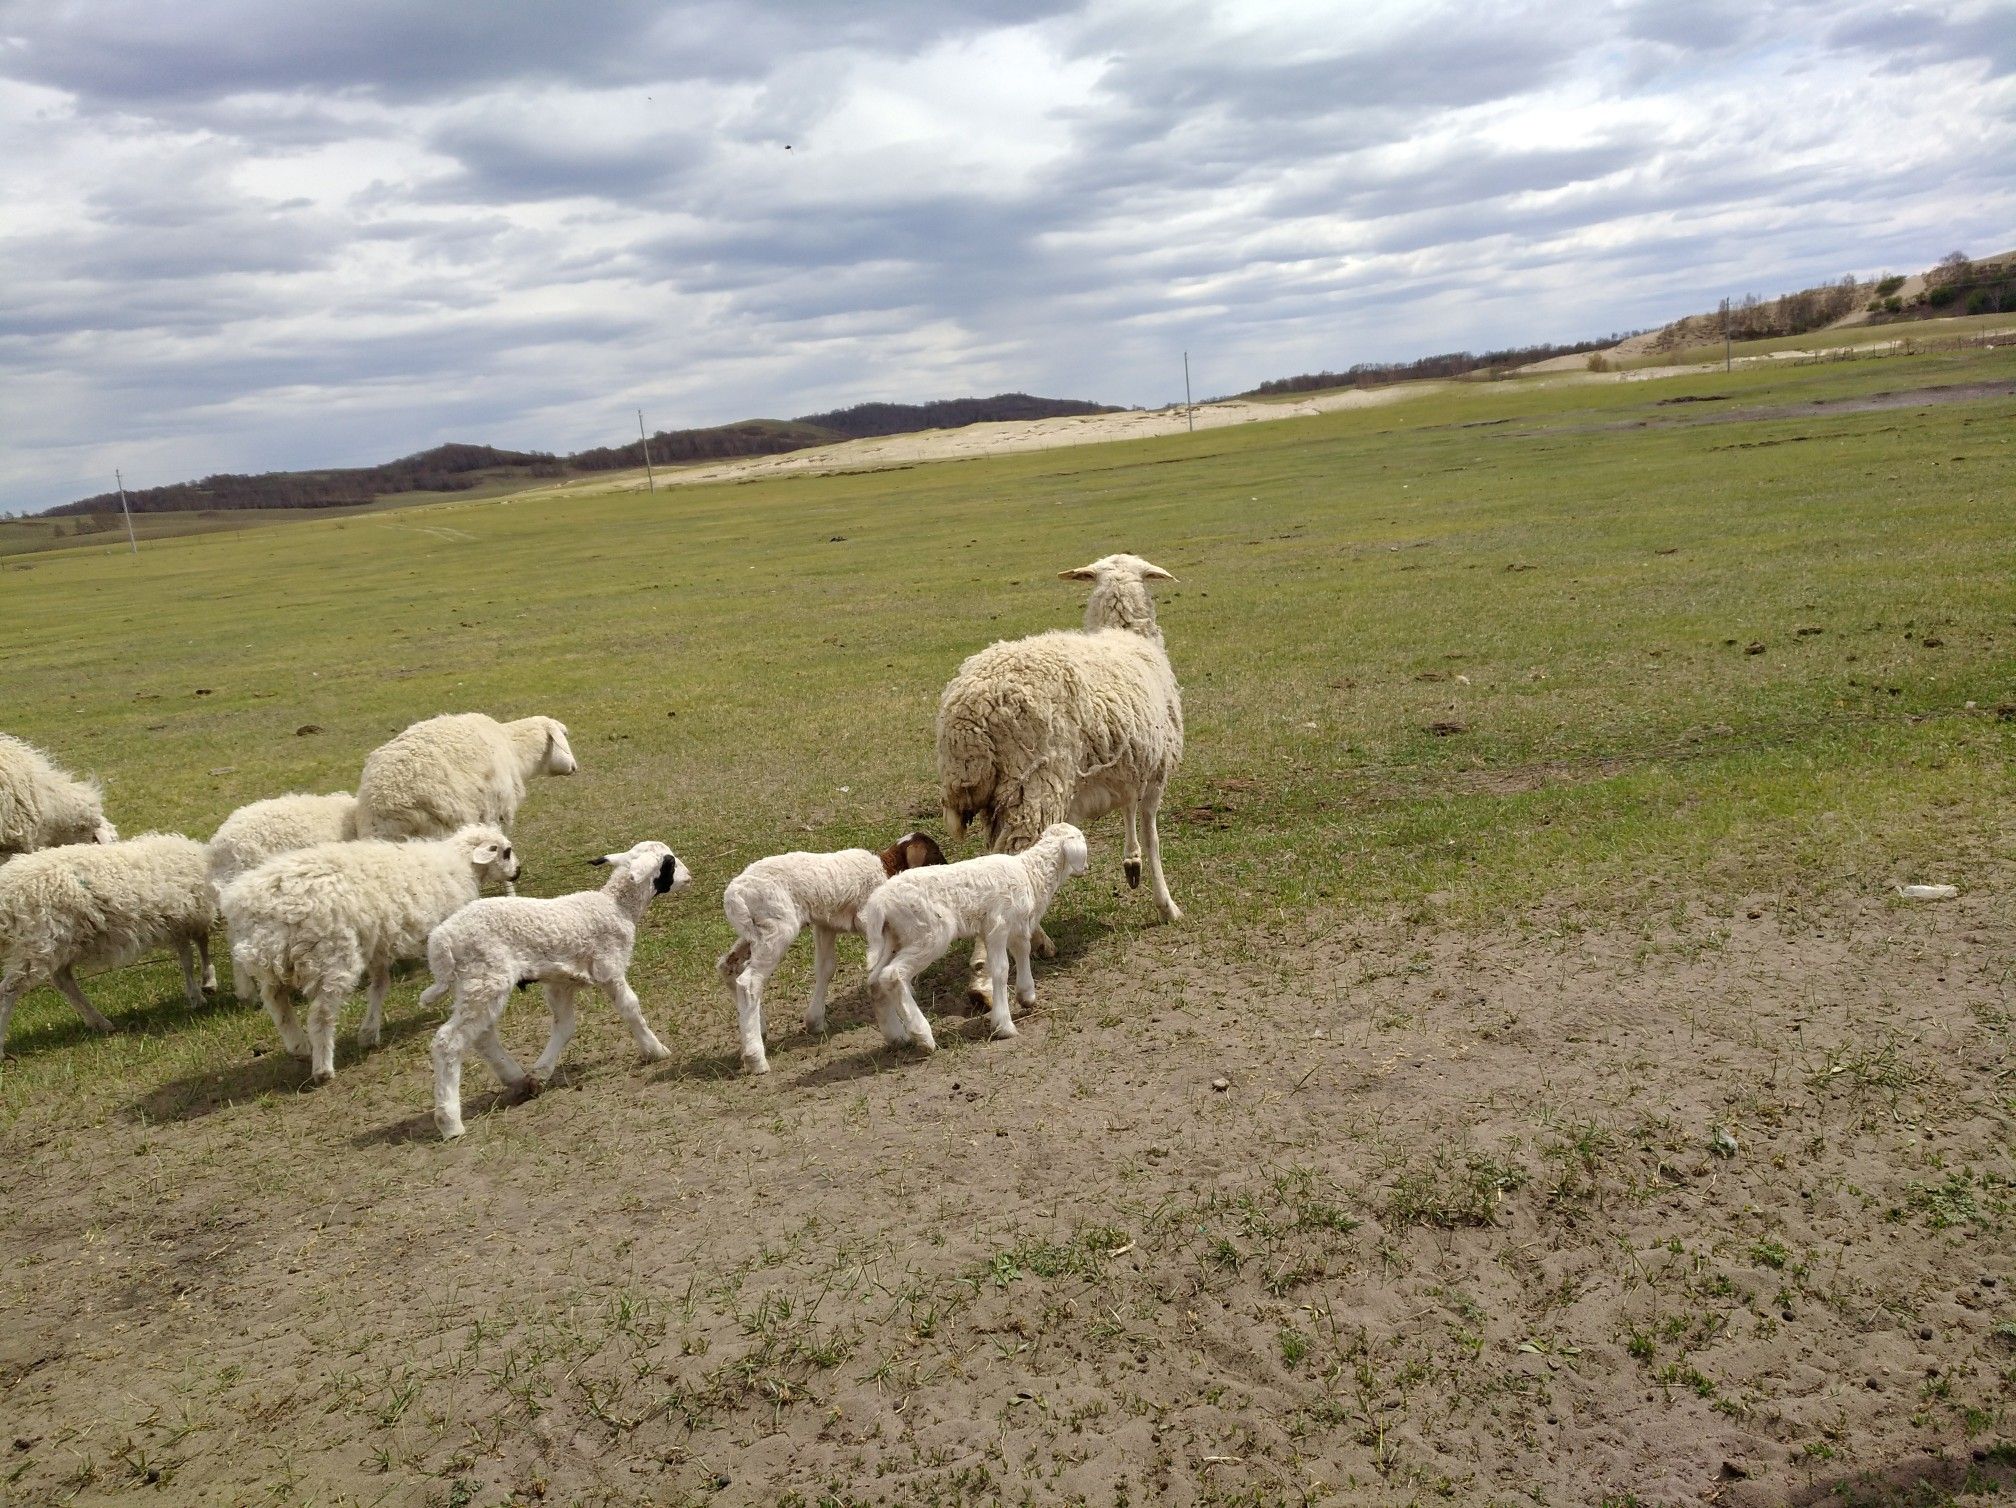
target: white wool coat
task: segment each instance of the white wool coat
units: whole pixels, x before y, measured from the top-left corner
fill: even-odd
[[[0,733],[0,856],[71,844],[112,842],[117,832],[104,818],[101,792],[95,783],[70,776],[30,743]]]
[[[0,977],[25,976],[32,985],[67,967],[103,968],[123,965],[158,945],[207,939],[215,915],[204,844],[181,835],[149,833],[121,841],[48,847],[0,865]]]
[[[219,891],[240,875],[277,855],[326,842],[347,841],[356,838],[356,797],[346,791],[320,795],[293,793],[248,804],[232,813],[219,827],[208,844],[211,881]]]
[[[359,836],[380,838],[439,837],[473,822],[509,829],[525,794],[527,780],[539,774],[570,775],[577,768],[564,725],[548,717],[529,717],[505,724],[480,713],[442,715],[412,725],[367,756],[358,786],[357,828]]]
[[[1054,895],[1075,864],[1082,871],[1086,854],[1084,835],[1070,824],[1055,824],[1016,854],[990,854],[952,864],[910,870],[886,880],[860,909],[861,927],[867,939],[870,983],[879,984],[882,970],[899,946],[929,942],[941,950],[956,938],[982,938],[1003,927],[1010,937],[1026,937],[1039,925]]]

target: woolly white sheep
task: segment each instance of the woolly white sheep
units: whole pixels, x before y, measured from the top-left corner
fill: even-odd
[[[1168,572],[1136,556],[1115,553],[1059,577],[1094,582],[1082,631],[1056,630],[992,645],[968,658],[943,693],[936,727],[942,805],[956,838],[976,819],[984,823],[992,851],[1014,853],[1055,822],[1087,823],[1119,807],[1126,811],[1124,865],[1129,886],[1139,887],[1145,830],[1147,865],[1156,904],[1166,922],[1181,920],[1162,871],[1157,814],[1166,788],[1184,752],[1181,696],[1145,582],[1175,580]],[[1046,957],[1055,949],[1039,928],[1035,943]]]
[[[446,838],[398,843],[376,840],[325,843],[277,856],[231,882],[218,900],[231,938],[234,969],[252,979],[288,1053],[309,1059],[314,1080],[323,1083],[334,1077],[334,1033],[343,1002],[369,971],[368,1009],[359,1033],[360,1047],[377,1046],[392,963],[422,956],[431,930],[478,896],[484,880],[514,881],[519,867],[509,839],[495,826],[471,823]],[[297,1019],[289,991],[299,991],[308,1001],[306,1034]]]
[[[357,830],[360,838],[440,838],[467,824],[486,823],[508,830],[523,799],[527,780],[536,775],[569,775],[578,769],[563,724],[549,717],[530,717],[503,724],[481,713],[441,715],[412,725],[367,756],[358,786]]]
[[[101,791],[94,782],[77,779],[53,764],[40,750],[20,739],[0,733],[0,857],[55,846],[116,841],[116,830],[104,817]]]
[[[41,849],[0,866],[0,1047],[17,999],[43,980],[53,983],[93,1029],[109,1033],[113,1024],[90,1004],[74,975],[78,967],[116,967],[161,944],[173,945],[182,970],[185,993],[192,1006],[202,1004],[203,990],[216,985],[207,947],[215,912],[204,845],[180,834],[147,834],[123,841],[75,844]]]
[[[209,841],[209,871],[213,888],[219,893],[236,878],[272,857],[325,842],[355,840],[357,799],[346,791],[321,795],[293,793],[248,804],[229,815]],[[256,999],[256,988],[246,976],[234,974],[234,990],[241,1001]]]
[[[1007,964],[1012,955],[1017,971],[1017,998],[1026,1009],[1035,1002],[1035,989],[1029,958],[1032,939],[1057,889],[1068,875],[1084,874],[1090,861],[1085,836],[1072,824],[1058,822],[1016,855],[993,854],[941,867],[915,870],[890,878],[861,907],[860,921],[868,946],[869,986],[878,996],[878,1009],[885,1036],[894,1046],[908,1038],[929,1052],[936,1044],[910,990],[911,981],[961,937],[977,938],[985,955],[992,1036],[1016,1036],[1008,999]]]
[[[490,898],[468,904],[434,929],[427,943],[427,957],[434,981],[419,999],[430,1006],[453,990],[453,1012],[433,1039],[434,1120],[445,1140],[461,1136],[460,1083],[463,1057],[474,1046],[508,1089],[537,1089],[551,1077],[576,1025],[576,987],[592,983],[614,1004],[647,1061],[662,1061],[671,1055],[646,1022],[627,974],[642,916],[654,896],[685,888],[692,876],[664,843],[649,841],[591,861],[612,871],[602,889],[550,899]],[[553,1022],[548,1044],[528,1075],[503,1045],[496,1030],[513,987],[535,981],[543,986]]]
[[[859,931],[859,908],[884,880],[914,867],[945,864],[945,856],[933,838],[914,831],[879,853],[859,848],[829,853],[792,852],[757,860],[727,885],[723,899],[724,912],[740,940],[718,961],[717,970],[736,996],[742,1064],[752,1075],[768,1072],[762,1016],[762,989],[807,925],[814,933],[814,984],[804,1021],[808,1032],[825,1030],[827,991],[835,968],[838,933]]]

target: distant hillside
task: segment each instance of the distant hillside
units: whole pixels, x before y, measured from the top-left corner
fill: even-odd
[[[483,445],[447,444],[378,466],[259,474],[217,474],[195,482],[127,491],[133,512],[351,508],[403,493],[462,491],[517,480],[559,479],[645,465],[643,440],[561,456],[542,452],[514,452]],[[1112,412],[1111,406],[1011,393],[992,397],[944,400],[917,405],[874,403],[788,421],[751,420],[715,427],[658,432],[648,442],[652,464],[668,465],[784,452],[859,438],[995,421]],[[117,515],[119,494],[106,493],[46,510],[49,515]]]
[[[1613,333],[1608,336],[1564,344],[1542,344],[1476,353],[1461,351],[1430,356],[1403,363],[1358,363],[1341,372],[1323,371],[1267,381],[1238,397],[1264,397],[1351,387],[1371,387],[1418,380],[1442,379],[1509,370],[1550,358],[1608,349],[1640,332]]]

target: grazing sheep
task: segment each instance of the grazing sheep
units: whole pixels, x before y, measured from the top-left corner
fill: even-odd
[[[1062,579],[1094,581],[1082,630],[1056,630],[993,645],[968,658],[943,693],[936,726],[942,805],[956,838],[976,819],[983,820],[992,851],[1014,853],[1055,822],[1087,823],[1118,807],[1126,810],[1125,872],[1130,886],[1139,887],[1144,828],[1147,864],[1156,905],[1166,922],[1182,918],[1162,874],[1157,813],[1184,748],[1181,697],[1145,582],[1175,579],[1166,571],[1134,555],[1116,554],[1060,574]],[[1039,927],[1035,943],[1046,957],[1055,949]]]
[[[577,769],[564,725],[549,717],[530,717],[503,724],[483,714],[455,714],[433,717],[412,725],[367,756],[358,786],[357,831],[360,838],[438,838],[474,822],[509,829],[524,797],[526,780],[539,774],[570,775]]]
[[[287,1052],[309,1059],[315,1082],[333,1079],[334,1032],[343,1002],[369,971],[368,1006],[358,1037],[361,1047],[377,1046],[392,963],[422,956],[429,933],[458,909],[478,898],[484,880],[514,881],[519,867],[509,839],[495,826],[471,823],[447,838],[397,843],[374,839],[325,843],[275,857],[231,882],[218,898],[231,940],[234,968],[255,982]],[[308,998],[306,1034],[297,1020],[289,991],[297,991]]]
[[[692,876],[664,843],[648,841],[592,861],[613,871],[602,889],[552,899],[492,898],[470,903],[436,927],[426,943],[433,982],[419,999],[426,1006],[454,991],[453,1015],[436,1033],[431,1051],[435,1075],[434,1120],[445,1140],[463,1135],[459,1086],[463,1057],[474,1046],[508,1089],[535,1089],[549,1080],[575,1028],[574,990],[585,983],[598,987],[618,1009],[647,1061],[662,1061],[671,1055],[646,1022],[627,974],[642,916],[653,896],[684,888]],[[542,983],[553,1022],[549,1040],[529,1077],[501,1042],[496,1030],[514,984]]]
[[[23,740],[0,733],[0,857],[56,846],[116,841],[117,831],[104,817],[101,792],[95,782],[79,780],[54,765],[43,753]]]
[[[346,791],[321,795],[293,793],[244,805],[225,819],[209,842],[210,882],[218,893],[239,876],[275,856],[326,842],[355,840],[357,799]],[[240,1001],[256,999],[255,987],[247,977],[234,973],[234,989]]]
[[[757,860],[729,883],[723,895],[724,912],[740,939],[719,961],[716,969],[736,995],[742,1064],[752,1075],[768,1072],[762,1017],[762,990],[803,929],[813,929],[815,970],[812,997],[804,1018],[808,1032],[825,1030],[827,990],[836,964],[836,938],[840,932],[859,932],[859,908],[884,880],[914,867],[945,864],[945,856],[933,838],[914,831],[879,853],[859,848],[830,853],[793,852]]]
[[[869,986],[879,994],[878,1008],[885,1035],[893,1045],[911,1039],[928,1051],[936,1045],[911,992],[911,981],[962,936],[979,939],[986,961],[992,1036],[1016,1036],[1008,1000],[1007,961],[1012,954],[1017,972],[1017,998],[1026,1009],[1035,1002],[1035,990],[1029,956],[1032,939],[1055,892],[1066,876],[1084,874],[1089,864],[1087,842],[1078,827],[1057,822],[1018,854],[992,854],[950,865],[911,871],[888,879],[862,906],[859,920],[868,944]]]
[[[0,1048],[17,999],[44,979],[54,984],[93,1029],[109,1033],[113,1024],[90,1004],[73,973],[79,967],[113,967],[133,960],[150,947],[172,944],[182,969],[185,993],[191,1005],[201,1005],[204,990],[215,986],[207,945],[215,914],[204,845],[179,834],[147,834],[126,840],[47,847],[0,866]]]

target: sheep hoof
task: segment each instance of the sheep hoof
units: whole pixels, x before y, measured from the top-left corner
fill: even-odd
[[[924,1033],[911,1037],[911,1044],[922,1053],[929,1054],[935,1053],[936,1047],[935,1038],[927,1029]]]
[[[367,1050],[377,1048],[380,1044],[380,1034],[376,1032],[366,1032],[360,1031],[358,1038],[359,1048]]]
[[[1123,863],[1127,882],[1130,889],[1138,889],[1141,881],[1142,867],[1140,860],[1128,860]]]
[[[465,1133],[465,1126],[459,1117],[451,1117],[438,1111],[434,1118],[438,1130],[444,1142],[460,1138]]]
[[[745,1072],[751,1075],[758,1075],[767,1074],[771,1069],[766,1057],[743,1057],[742,1065]]]
[[[529,1074],[514,1085],[508,1086],[519,1099],[528,1100],[538,1097],[547,1086],[547,1079],[535,1074]]]
[[[1018,1035],[1018,1030],[1012,1021],[996,1026],[991,1033],[995,1039],[1005,1039],[1012,1038]]]
[[[1183,913],[1172,901],[1163,911],[1164,922],[1174,923],[1183,920]]]
[[[311,1073],[311,1082],[317,1085],[325,1085],[333,1081],[335,1075],[333,1069],[318,1070]]]
[[[644,1057],[645,1061],[654,1063],[667,1061],[673,1056],[670,1049],[659,1044],[644,1051]]]

